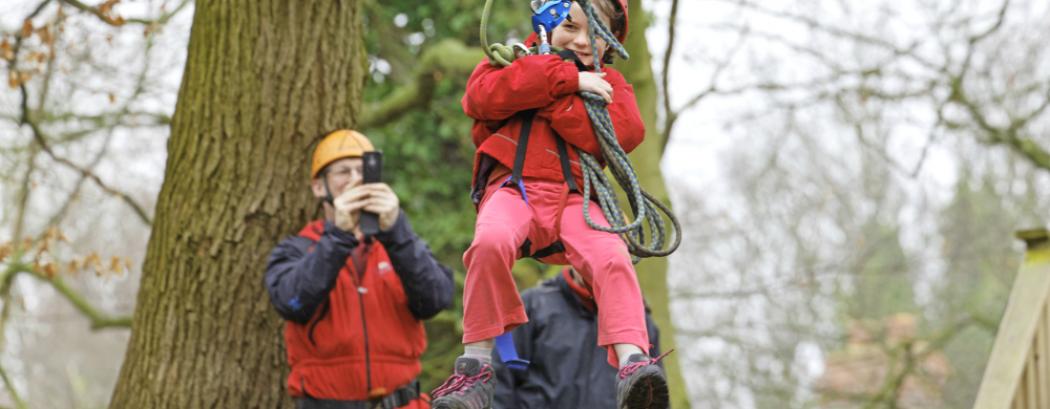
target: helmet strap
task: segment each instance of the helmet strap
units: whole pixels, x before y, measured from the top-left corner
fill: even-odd
[[[323,184],[325,191],[325,195],[322,201],[326,202],[330,205],[334,206],[334,198],[331,192],[328,181],[327,176],[328,170],[327,168],[321,171],[321,175]]]

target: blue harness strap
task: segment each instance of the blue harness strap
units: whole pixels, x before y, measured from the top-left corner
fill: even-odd
[[[522,123],[517,144],[514,163],[511,176],[500,186],[505,187],[509,185],[515,186],[520,193],[527,206],[529,202],[523,180],[523,170],[527,152],[527,147],[531,130],[533,119],[537,111],[536,109],[523,111],[518,114],[522,119]]]
[[[507,332],[495,338],[495,346],[504,365],[513,370],[526,370],[529,364],[529,361],[521,359],[518,355],[511,332]]]

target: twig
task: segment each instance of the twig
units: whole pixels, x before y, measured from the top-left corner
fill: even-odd
[[[19,261],[9,263],[6,280],[12,280],[16,274],[26,273],[36,279],[52,286],[58,293],[62,295],[81,313],[90,320],[90,326],[92,330],[112,328],[130,328],[132,318],[128,316],[110,316],[103,313],[86,301],[83,297],[70,287],[59,277],[48,277],[37,271],[30,266]]]
[[[143,208],[128,195],[107,185],[96,175],[88,169],[79,166],[65,158],[59,156],[54,153],[46,141],[43,131],[35,120],[28,105],[28,88],[25,82],[19,82],[19,90],[21,99],[20,104],[21,112],[20,123],[29,125],[37,145],[54,160],[78,172],[91,180],[104,191],[121,199],[128,205],[145,224],[152,225],[151,220]],[[19,52],[24,39],[21,32],[15,34],[16,40],[13,49],[13,58],[9,61],[8,65],[10,72],[17,72],[17,67]],[[51,0],[44,0],[25,20],[30,20],[40,13]],[[16,227],[16,232],[21,234],[21,227]]]
[[[94,158],[84,169],[94,169],[105,155],[112,140],[116,129],[121,123],[125,116],[129,114],[131,106],[144,91],[146,78],[150,67],[150,60],[149,56],[154,44],[155,35],[151,32],[147,35],[145,48],[143,53],[145,56],[143,66],[136,80],[135,87],[130,97],[126,100],[121,108],[113,115],[113,119],[108,127],[106,136],[101,149],[96,153]],[[73,201],[79,193],[87,176],[82,173],[65,201],[60,209],[54,213],[47,224],[49,226],[57,224],[69,209]]]
[[[93,7],[85,4],[77,0],[59,0],[62,2],[80,10],[94,15],[107,24],[114,26],[119,26],[127,23],[131,23],[149,26],[159,26],[164,24],[185,7],[189,4],[189,0],[183,0],[176,8],[169,12],[161,15],[155,19],[130,18],[128,19],[118,18],[116,19],[104,13],[97,7]]]
[[[117,197],[126,203],[146,225],[151,225],[152,221],[145,211],[143,207],[139,204],[127,194],[121,191],[111,187],[102,181],[99,177],[89,170],[78,165],[63,157],[61,157],[54,153],[48,145],[43,135],[43,132],[35,122],[29,121],[28,123],[32,129],[34,138],[43,151],[46,152],[51,159],[78,172],[83,176],[91,180],[101,189],[107,193]]]
[[[25,403],[21,398],[2,366],[0,366],[0,377],[3,381],[7,390],[15,404],[15,408],[21,409],[25,409],[26,407]]]
[[[763,8],[752,2],[740,0],[721,0],[729,3],[753,10],[768,16],[793,21],[815,30],[824,32],[840,38],[847,38],[862,43],[872,45],[892,51],[896,55],[905,56],[912,59],[919,64],[935,70],[940,69],[939,65],[933,63],[913,53],[918,44],[902,48],[880,37],[866,35],[827,25],[819,20],[808,16]]]
[[[673,115],[677,115],[673,111],[670,101],[670,95],[669,78],[671,59],[674,47],[676,30],[676,25],[679,1],[677,0],[672,0],[672,4],[668,21],[668,43],[663,56],[662,76],[661,81],[663,93],[663,105],[666,119]],[[664,136],[664,147],[667,143],[670,136],[670,129],[665,119]]]

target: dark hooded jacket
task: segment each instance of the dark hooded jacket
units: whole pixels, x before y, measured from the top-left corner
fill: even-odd
[[[493,409],[534,409],[585,408],[589,409],[616,408],[616,391],[617,369],[608,364],[606,350],[597,345],[597,316],[593,309],[570,286],[563,275],[559,275],[521,294],[530,321],[512,331],[518,353],[521,358],[531,362],[525,371],[511,370],[503,365],[497,352],[493,352],[493,365],[498,379]],[[659,355],[658,330],[647,310],[646,321],[650,339],[653,344],[651,356]]]

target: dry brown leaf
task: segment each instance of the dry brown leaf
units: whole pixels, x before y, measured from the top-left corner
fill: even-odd
[[[14,58],[13,50],[9,39],[5,37],[0,43],[0,58],[10,61]]]
[[[110,12],[114,6],[120,2],[120,0],[107,0],[102,4],[98,6],[99,11],[103,13],[104,14],[106,14]]]
[[[54,40],[53,36],[51,34],[49,27],[45,25],[38,30],[37,29],[37,33],[43,43],[49,45],[53,44]]]
[[[41,271],[47,278],[52,279],[58,274],[58,270],[54,264],[50,263],[43,265]]]
[[[109,270],[112,274],[117,275],[122,272],[122,260],[116,256],[112,256],[110,262]]]
[[[25,38],[29,37],[32,34],[33,30],[33,26],[31,21],[27,19],[27,20],[24,21],[21,34],[22,37]]]
[[[60,241],[62,235],[57,226],[50,226],[45,233],[45,237],[47,240]]]
[[[49,250],[50,250],[51,244],[51,240],[46,235],[40,242],[36,252],[38,258]]]
[[[101,262],[100,258],[98,254],[92,251],[83,261],[83,266],[90,266],[96,270],[101,270],[102,268]]]

